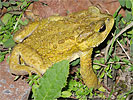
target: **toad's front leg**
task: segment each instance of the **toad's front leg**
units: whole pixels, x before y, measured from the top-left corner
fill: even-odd
[[[92,63],[91,58],[92,50],[94,49],[90,49],[89,52],[86,52],[81,55],[80,60],[80,64],[81,68],[80,66],[80,72],[84,82],[87,86],[88,88],[93,87],[93,88],[97,88],[98,82],[98,81],[97,77],[92,68]]]
[[[28,46],[25,44],[21,43],[16,46],[14,48],[11,54],[9,64],[11,73],[18,75],[24,75],[28,74],[31,75],[31,72],[34,72],[40,75],[45,72],[45,68],[43,71],[44,66],[43,61],[39,54],[33,49],[29,46]]]

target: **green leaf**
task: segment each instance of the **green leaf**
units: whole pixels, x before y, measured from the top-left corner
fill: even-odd
[[[73,66],[75,66],[80,63],[80,59],[77,59],[70,64]]]
[[[106,72],[109,70],[110,66],[109,65],[104,69],[105,71]]]
[[[34,82],[32,79],[28,84],[30,85],[28,86],[32,86]]]
[[[106,89],[102,86],[97,90],[104,92],[105,92]]]
[[[0,55],[0,62],[4,61],[4,59],[5,55]]]
[[[123,58],[122,61],[126,63],[127,65],[131,62],[127,59]]]
[[[32,78],[36,80],[37,79],[41,76],[38,75],[36,75]]]
[[[2,4],[1,0],[0,1],[0,8],[2,8]]]
[[[115,55],[114,60],[118,62],[119,62],[120,58],[119,57]]]
[[[66,85],[66,81],[69,73],[69,61],[65,60],[62,61],[55,64],[50,68],[49,68],[43,76],[38,82],[39,85],[37,86],[36,84],[34,87],[34,84],[32,88],[33,92],[34,100],[53,100],[61,96],[61,92],[62,88]]]
[[[113,15],[114,19],[118,14],[117,10]]]
[[[103,78],[105,74],[105,72],[102,72],[101,76],[100,74],[100,78]]]
[[[121,30],[117,28],[116,30],[116,34],[118,34],[120,31]]]
[[[12,16],[11,14],[7,13],[3,16],[2,21],[5,25],[6,25],[8,21]]]
[[[111,73],[107,72],[107,76],[111,78],[112,78],[112,77]]]
[[[122,15],[120,13],[116,18],[116,22],[119,22],[122,17]]]
[[[6,48],[10,48],[16,45],[15,44],[15,43],[12,37],[10,37],[7,41],[3,43],[3,46]]]
[[[68,87],[70,91],[73,90],[73,86],[74,88],[77,84],[78,83],[74,80],[70,80],[68,84]]]
[[[118,0],[121,6],[125,6],[126,3],[125,0]]]
[[[132,17],[132,13],[127,10],[126,11],[126,22],[129,22],[130,21]]]
[[[100,61],[103,65],[105,62],[104,58],[101,58]]]
[[[14,4],[15,4],[17,3],[13,0],[9,0],[9,3]]]
[[[126,0],[126,6],[129,10],[132,6],[132,4],[130,0]]]
[[[1,52],[0,50],[0,55],[4,55],[8,53],[8,51]]]
[[[101,63],[100,60],[95,60],[92,62],[100,64]]]
[[[61,97],[65,98],[68,97],[69,97],[73,94],[69,91],[63,91]]]
[[[133,66],[132,64],[128,70],[129,71],[133,71]]]
[[[120,64],[119,63],[115,65],[113,65],[114,70],[115,69],[119,69],[120,68]]]
[[[9,2],[2,2],[3,6],[8,7],[9,6]]]
[[[28,24],[28,20],[27,19],[24,21],[23,22],[20,18],[19,23],[23,25],[27,25]]]
[[[114,14],[113,15],[114,18],[117,16],[121,8],[122,7],[118,7]]]
[[[101,68],[101,66],[97,65],[93,65],[93,69],[96,69],[97,70]]]

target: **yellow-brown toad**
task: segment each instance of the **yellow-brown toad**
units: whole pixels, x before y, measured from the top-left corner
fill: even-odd
[[[51,66],[56,62],[66,59],[72,61],[75,59],[80,57],[80,72],[82,76],[83,80],[88,87],[97,87],[97,82],[98,82],[96,74],[93,71],[91,63],[91,56],[93,48],[100,44],[100,43],[104,41],[107,36],[112,28],[114,23],[114,19],[111,15],[105,14],[100,13],[99,9],[93,6],[86,10],[75,13],[73,13],[65,17],[57,16],[52,16],[46,19],[45,19],[31,23],[22,30],[18,31],[14,36],[14,40],[18,43],[14,48],[11,55],[9,65],[10,63],[10,67],[11,73],[18,75],[24,75],[29,73],[31,76],[31,72],[34,72],[38,74],[42,74]]]

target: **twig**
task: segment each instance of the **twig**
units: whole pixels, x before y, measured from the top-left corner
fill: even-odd
[[[104,64],[94,63],[92,64],[99,65],[105,67],[107,66]]]
[[[120,46],[130,61],[130,57],[125,50],[119,41],[117,39],[117,42]]]
[[[131,23],[119,32],[115,37],[116,38],[111,39],[110,43],[107,45],[105,52],[105,63],[107,60],[107,55],[109,48],[111,45],[113,41],[114,41],[122,34],[127,30],[133,26],[133,22],[131,22]]]

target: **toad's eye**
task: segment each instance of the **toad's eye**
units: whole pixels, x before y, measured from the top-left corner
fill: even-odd
[[[106,25],[104,23],[100,28],[98,32],[102,32],[106,30]]]
[[[97,21],[99,22],[95,23],[95,27],[94,31],[96,32],[100,32],[100,33],[105,31],[106,29],[106,25],[104,21]]]

